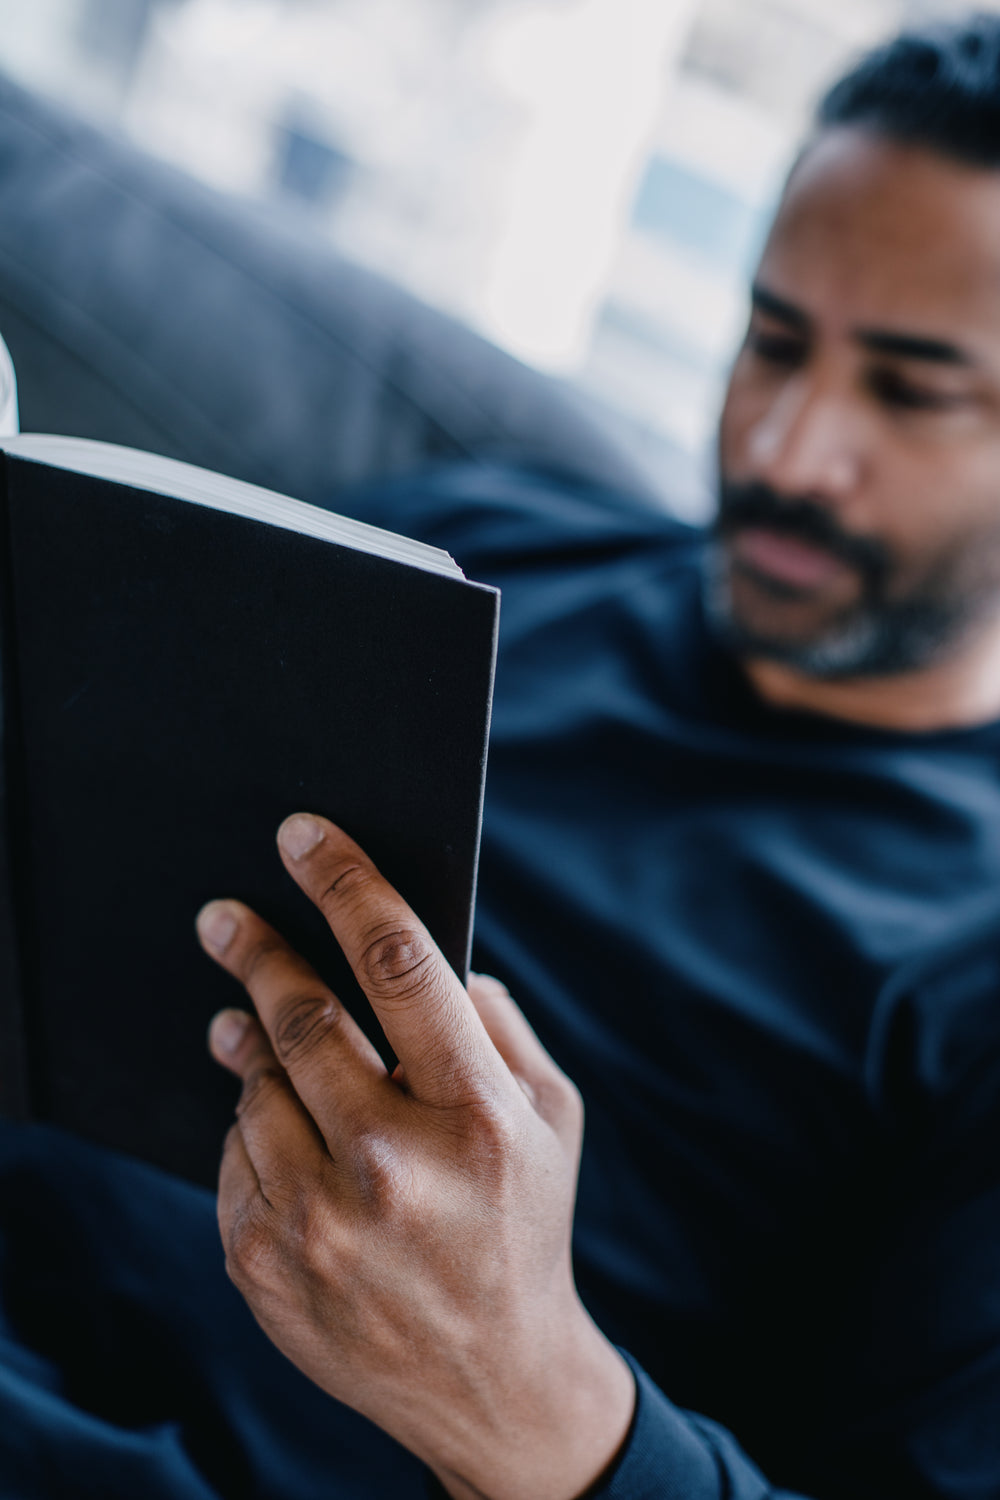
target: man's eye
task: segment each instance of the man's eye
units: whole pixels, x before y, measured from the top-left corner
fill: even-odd
[[[771,363],[789,367],[799,364],[805,356],[805,348],[802,340],[786,335],[774,333],[766,333],[752,328],[747,332],[746,347],[759,358]]]
[[[911,383],[891,371],[875,372],[871,379],[871,389],[884,404],[905,410],[944,411],[952,408],[959,404],[962,398],[955,393],[936,390]]]

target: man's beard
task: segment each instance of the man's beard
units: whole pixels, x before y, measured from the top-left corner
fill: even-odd
[[[758,483],[740,485],[721,482],[720,505],[705,563],[704,594],[710,624],[725,646],[738,656],[782,662],[811,677],[830,679],[893,675],[926,667],[945,656],[976,621],[996,610],[1000,588],[995,555],[989,577],[967,578],[950,558],[903,593],[890,593],[896,566],[889,549],[880,541],[845,534],[825,509],[811,501],[779,498],[768,486]],[[810,633],[771,633],[739,618],[730,577],[734,566],[724,544],[750,525],[820,548],[853,569],[860,586],[855,600]],[[804,597],[803,592],[778,580],[765,580],[755,574],[756,587],[778,600]]]

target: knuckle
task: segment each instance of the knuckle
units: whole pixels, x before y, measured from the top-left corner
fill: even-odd
[[[333,1225],[332,1207],[327,1195],[316,1191],[316,1184],[303,1178],[290,1185],[289,1201],[285,1214],[285,1225],[295,1264],[305,1273],[322,1268],[327,1264]]]
[[[435,951],[424,933],[418,929],[400,928],[387,932],[383,931],[373,936],[363,952],[360,964],[364,983],[384,999],[405,1000],[421,989],[435,963]]]
[[[505,1098],[486,1095],[479,1098],[469,1111],[469,1125],[477,1156],[484,1161],[488,1160],[500,1164],[519,1154],[522,1145],[523,1123],[519,1115],[514,1112]]]
[[[320,1045],[342,1022],[342,1012],[333,997],[319,993],[304,993],[287,998],[283,1004],[274,1024],[274,1045],[278,1058],[286,1065],[297,1061]]]
[[[240,1096],[236,1110],[237,1116],[242,1116],[253,1109],[257,1109],[276,1091],[284,1087],[285,1077],[283,1070],[274,1062],[266,1062],[255,1067],[244,1077]]]
[[[569,1079],[562,1075],[562,1079],[567,1108],[579,1122],[582,1128],[586,1114],[584,1098],[579,1088]]]
[[[564,1120],[580,1134],[583,1132],[585,1120],[585,1106],[583,1097],[579,1089],[566,1075],[558,1073],[553,1081],[553,1089],[556,1102]]]
[[[231,1226],[225,1247],[227,1275],[240,1290],[265,1285],[272,1279],[277,1271],[281,1257],[277,1240],[265,1216],[256,1205],[252,1205],[239,1214]]]
[[[543,1118],[549,1120],[561,1133],[565,1132],[575,1138],[582,1138],[585,1119],[585,1106],[581,1092],[568,1076],[554,1066],[543,1076],[532,1080],[532,1091],[534,1107]]]
[[[385,1136],[375,1132],[367,1132],[358,1136],[354,1142],[352,1162],[357,1191],[368,1207],[383,1216],[396,1213],[415,1196],[413,1164],[405,1155],[398,1152]]]

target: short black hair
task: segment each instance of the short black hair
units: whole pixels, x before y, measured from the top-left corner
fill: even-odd
[[[817,107],[817,127],[854,126],[869,129],[900,144],[921,146],[975,167],[1000,168],[1000,14],[976,13],[961,21],[939,23],[903,32],[864,56],[853,69],[832,86]]]

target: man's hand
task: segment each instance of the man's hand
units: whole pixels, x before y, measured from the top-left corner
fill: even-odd
[[[432,1467],[453,1495],[505,1500],[572,1500],[604,1473],[627,1434],[634,1402],[633,1376],[591,1321],[575,1293],[570,1262],[570,1237],[582,1127],[582,1103],[497,981],[476,978],[466,993],[420,923],[352,840],[325,820],[297,814],[281,827],[278,841],[287,870],[324,913],[400,1062],[392,1075],[333,994],[278,934],[238,901],[211,902],[199,915],[198,932],[207,952],[246,986],[259,1018],[226,1010],[212,1024],[213,1055],[244,1080],[236,1121],[227,1138],[220,1172],[219,1219],[230,1274],[268,1336],[313,1381],[378,1424]]]

